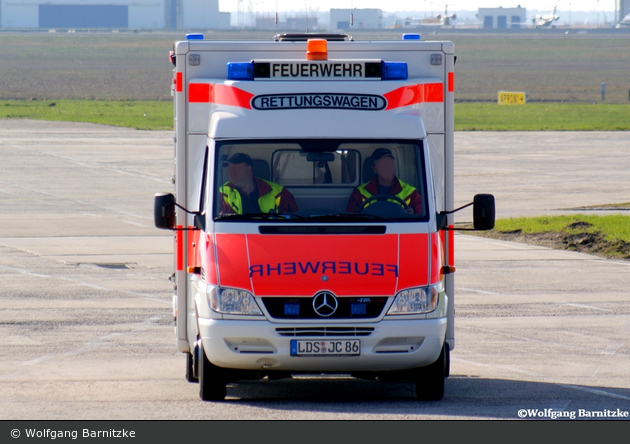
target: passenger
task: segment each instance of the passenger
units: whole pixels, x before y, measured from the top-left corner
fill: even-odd
[[[265,213],[286,214],[297,211],[298,208],[293,195],[281,185],[255,177],[252,170],[252,160],[249,155],[242,153],[236,153],[223,163],[227,170],[229,180],[219,190],[221,197],[221,207],[220,214],[250,214]]]
[[[390,195],[395,196],[401,199],[408,205],[407,212],[410,214],[422,214],[423,210],[421,197],[416,188],[398,179],[395,175],[395,159],[390,150],[386,148],[378,148],[372,154],[372,166],[375,176],[368,182],[356,188],[351,195],[345,212],[355,213],[358,212],[363,202],[369,198],[376,195]]]

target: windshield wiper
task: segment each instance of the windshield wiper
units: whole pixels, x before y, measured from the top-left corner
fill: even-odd
[[[285,214],[267,213],[261,213],[239,214],[230,213],[217,216],[214,220],[222,220],[226,219],[239,220],[252,220],[250,219],[259,220],[308,220],[308,218],[292,213]]]

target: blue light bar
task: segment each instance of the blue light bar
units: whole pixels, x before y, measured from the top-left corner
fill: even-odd
[[[420,34],[403,34],[402,36],[402,40],[421,40]]]
[[[237,63],[227,62],[227,80],[253,80],[254,78],[253,62],[241,62]]]
[[[195,33],[188,33],[190,34],[186,34],[186,40],[202,40],[204,39],[204,35],[203,34]]]
[[[366,304],[352,303],[351,306],[351,315],[365,315],[366,313]]]
[[[300,312],[300,306],[299,304],[295,304],[285,303],[284,308],[284,313],[285,315],[294,316],[299,316]]]
[[[408,76],[407,62],[382,62],[381,80],[407,80]]]

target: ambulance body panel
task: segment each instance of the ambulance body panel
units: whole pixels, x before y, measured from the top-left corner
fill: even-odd
[[[175,111],[175,195],[159,208],[156,196],[156,226],[175,228],[174,308],[178,349],[187,354],[187,379],[200,382],[200,396],[207,401],[225,397],[225,382],[244,378],[302,373],[349,373],[378,378],[395,377],[415,381],[419,398],[441,399],[454,339],[453,231],[448,231],[453,207],[453,130],[454,46],[449,42],[394,41],[382,42],[327,41],[323,45],[326,59],[308,60],[321,55],[322,42],[228,42],[189,40],[174,44],[175,69],[172,89]],[[227,160],[246,154],[258,185],[282,187],[292,195],[297,208],[285,213],[277,209],[249,214],[235,203],[226,204],[230,192]],[[397,177],[408,196],[379,195],[356,205],[351,196],[376,176],[371,155],[384,148],[394,160]],[[175,221],[157,223],[170,204]]]

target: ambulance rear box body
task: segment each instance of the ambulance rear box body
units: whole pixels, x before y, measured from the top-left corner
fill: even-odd
[[[412,381],[420,399],[442,399],[454,342],[453,143],[454,47],[451,42],[397,41],[319,41],[315,47],[305,41],[224,41],[186,40],[174,45],[175,194],[156,195],[155,210],[156,226],[175,230],[174,309],[178,349],[187,355],[186,379],[199,383],[202,400],[220,400],[226,396],[226,384],[246,379],[281,378],[299,374],[343,374],[372,379]],[[227,200],[229,193],[238,193],[227,172],[235,154],[250,167],[259,184],[272,188],[274,197],[259,201],[260,210],[252,213]],[[358,205],[351,194],[366,183],[378,184],[372,156],[378,150],[394,160],[396,180],[407,190],[395,197],[386,187],[364,195]],[[475,218],[494,221],[494,203],[475,198]],[[285,212],[273,203],[280,189],[291,194],[297,207]],[[406,194],[417,191],[412,208]]]

